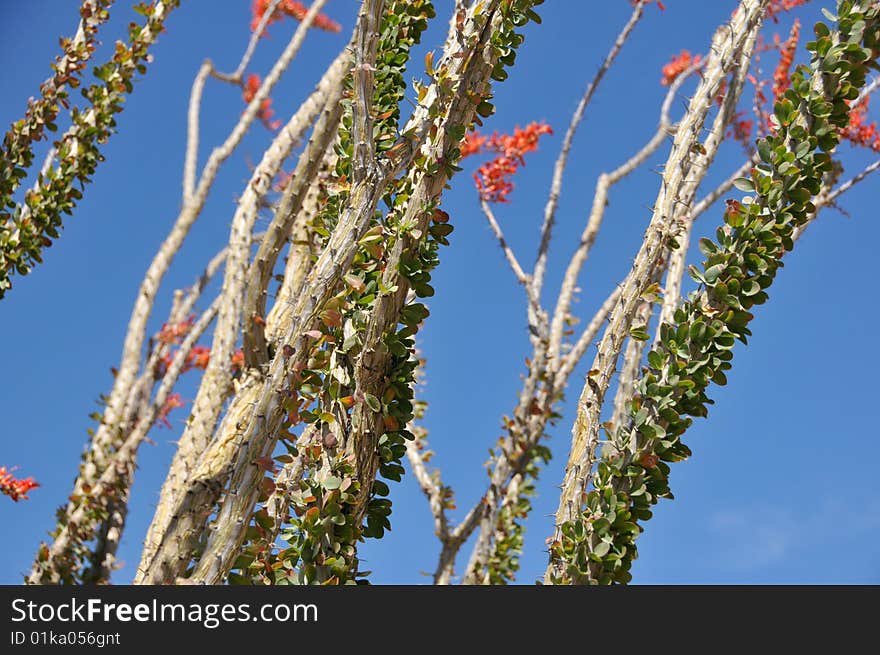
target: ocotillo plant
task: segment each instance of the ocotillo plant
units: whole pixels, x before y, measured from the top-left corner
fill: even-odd
[[[648,11],[666,11],[662,2],[631,0],[631,13],[588,82],[567,128],[528,116],[511,133],[487,133],[483,122],[495,113],[495,93],[516,70],[519,48],[530,31],[541,29],[541,0],[364,0],[348,38],[325,1],[255,0],[248,44],[237,68],[226,74],[206,60],[196,75],[189,101],[180,212],[137,289],[114,379],[51,537],[38,551],[25,580],[31,584],[109,583],[128,516],[140,448],[184,401],[177,387],[183,373],[198,375],[197,390],[158,498],[133,580],[141,584],[356,584],[368,581],[360,552],[364,542],[386,537],[403,475],[412,475],[427,498],[439,549],[433,583],[504,584],[515,581],[526,542],[524,527],[537,493],[559,493],[553,532],[547,539],[546,584],[627,584],[639,537],[660,498],[672,498],[671,464],[692,454],[682,440],[694,417],[707,417],[711,386],[726,384],[734,350],[748,343],[749,325],[788,253],[816,215],[880,167],[877,161],[844,180],[840,142],[880,152],[880,135],[867,114],[880,47],[880,2],[839,0],[803,47],[798,19],[786,37],[768,37],[780,16],[798,10],[807,0],[740,0],[697,55],[683,49],[658,69],[667,94],[656,112],[656,130],[636,153],[606,153],[581,236],[567,260],[551,259],[566,171],[579,126]],[[430,467],[419,380],[432,372],[417,348],[432,296],[445,293],[431,276],[449,248],[454,219],[443,207],[444,192],[452,185],[474,185],[475,201],[523,293],[530,346],[518,399],[488,460],[485,490],[456,524],[450,519],[454,493]],[[77,36],[65,40],[51,75],[3,140],[0,229],[0,295],[39,261],[88,187],[123,106],[176,2],[138,6],[144,23],[134,24],[75,108],[69,90],[79,86],[113,2],[83,1]],[[581,329],[573,307],[615,186],[664,152],[647,227],[630,270]],[[147,334],[168,270],[203,211],[220,171],[256,122],[273,135],[237,196],[227,239],[192,286],[174,292],[170,314],[150,338]],[[517,203],[516,181],[531,154],[562,136],[530,268],[506,238],[497,209]],[[341,48],[303,103],[287,117],[270,96],[314,28],[340,34]],[[246,106],[232,129],[198,170],[205,87],[214,81],[236,86]],[[574,372],[590,355],[592,362],[574,391],[578,399],[569,449],[549,448],[548,430],[564,423],[562,404]],[[249,71],[269,25],[296,25],[290,39],[265,77]],[[741,145],[745,160],[718,185],[706,181],[724,142]],[[24,194],[20,187],[64,108],[70,124]],[[686,266],[693,226],[702,217],[718,223],[715,239],[699,239],[702,265]],[[2,492],[18,501],[37,483],[15,479],[3,468]],[[423,59],[412,56],[440,20],[447,38]],[[558,488],[538,479],[554,456],[567,462]],[[548,289],[548,269],[558,264],[563,272],[558,289]],[[698,287],[685,296],[686,272]],[[457,174],[473,161],[473,179]],[[451,343],[450,358],[467,356]],[[793,65],[802,50],[809,63]],[[774,61],[770,77],[760,66]]]

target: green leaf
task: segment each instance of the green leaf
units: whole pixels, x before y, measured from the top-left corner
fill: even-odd
[[[773,152],[772,147],[767,139],[764,138],[759,140],[757,144],[758,153],[762,160],[768,163],[772,163],[772,158]]]
[[[741,177],[735,179],[733,184],[738,190],[749,193],[755,191],[755,187],[753,181],[749,178]]]
[[[706,326],[704,322],[700,320],[697,320],[691,325],[690,330],[690,338],[698,343],[703,342],[706,332]]]
[[[336,490],[341,486],[342,480],[335,476],[329,476],[323,481],[322,486],[327,490]]]
[[[707,238],[700,238],[698,243],[701,253],[708,257],[714,254],[718,251],[717,245],[711,240]]]
[[[607,542],[602,541],[593,549],[593,553],[597,556],[601,558],[608,554],[611,545]]]
[[[477,106],[476,111],[480,116],[485,118],[491,116],[495,111],[495,107],[490,103],[483,101]]]
[[[638,341],[646,341],[651,337],[646,330],[646,326],[642,326],[637,326],[632,328],[629,333],[632,338]]]
[[[742,285],[742,292],[744,296],[752,296],[758,293],[761,289],[760,285],[756,281],[752,280],[745,280]]]
[[[705,282],[710,285],[714,284],[717,280],[720,275],[724,270],[725,267],[724,264],[717,264],[706,269],[704,276]]]
[[[381,411],[381,405],[379,400],[373,395],[369,393],[365,393],[364,398],[365,402],[370,409],[375,412]]]

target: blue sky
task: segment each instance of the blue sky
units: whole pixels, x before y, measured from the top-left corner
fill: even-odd
[[[873,350],[877,320],[875,246],[880,236],[875,210],[880,178],[866,180],[843,199],[843,214],[826,210],[788,258],[754,324],[750,346],[738,345],[728,387],[712,389],[715,406],[685,437],[695,456],[672,469],[673,501],[662,501],[639,541],[640,556],[633,569],[636,583],[880,583],[880,505],[873,485],[876,400]],[[0,583],[20,583],[39,541],[52,526],[54,510],[69,492],[98,395],[109,390],[138,282],[179,210],[186,106],[193,75],[207,56],[221,69],[233,70],[248,39],[249,1],[183,1],[154,50],[155,61],[119,117],[120,130],[103,150],[107,158],[43,264],[16,284],[0,305],[2,364],[0,464],[15,465],[42,484],[25,503],[0,502],[0,519],[5,530]],[[514,406],[529,349],[523,296],[478,210],[469,161],[442,204],[457,227],[432,282],[437,292],[419,342],[427,362],[424,397],[430,404],[425,424],[445,482],[455,488],[459,518],[484,491],[487,451],[500,433],[500,418]],[[497,215],[522,262],[532,262],[552,167],[570,112],[629,13],[629,3],[617,2],[549,2],[539,8],[544,24],[530,26],[509,80],[496,88],[497,113],[485,127],[505,131],[533,120],[545,120],[556,129],[520,171],[510,205],[498,206]],[[736,6],[733,1],[669,0],[664,13],[651,6],[587,112],[566,173],[546,290],[553,295],[589,210],[596,176],[627,159],[653,132],[664,89],[658,84],[661,64],[682,48],[705,52],[712,29]],[[73,34],[77,18],[75,3],[36,0],[1,4],[0,57],[3,67],[0,125],[17,119],[49,70],[59,36]],[[658,177],[647,167],[613,190],[604,228],[585,269],[577,311],[586,319],[629,269],[657,192]],[[426,502],[410,475],[393,490],[393,532],[361,547],[362,556],[376,583],[427,583],[439,552]],[[174,289],[188,284],[226,240],[236,197],[271,136],[257,124],[219,177],[206,207],[169,274],[151,326],[159,327]],[[171,414],[173,429],[155,429],[143,448],[116,583],[130,580],[185,410]],[[541,575],[571,424],[585,369],[583,364],[572,378],[563,418],[551,431],[554,460],[545,470],[528,528],[519,582],[531,583]],[[285,119],[312,87],[353,26],[357,2],[332,0],[326,11],[343,25],[343,34],[313,33],[273,96],[277,116]],[[243,108],[237,90],[211,81],[203,105],[202,159],[223,138]],[[272,26],[251,68],[264,74],[295,27],[290,21]],[[414,59],[418,75],[424,51],[442,44],[450,0],[436,1],[439,16]],[[121,2],[114,9],[97,62],[135,14]],[[723,149],[710,180],[720,180],[738,165],[743,154],[735,143]],[[868,154],[844,151],[850,175],[872,160]],[[703,217],[696,232],[709,235],[721,219],[719,209]],[[817,0],[799,14],[805,26],[813,25],[824,2]],[[190,400],[196,392],[190,380],[178,389]],[[787,36],[790,19],[784,18],[775,29]]]

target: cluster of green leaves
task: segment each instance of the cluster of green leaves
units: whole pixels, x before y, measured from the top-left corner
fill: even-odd
[[[301,457],[312,475],[298,480],[288,499],[294,513],[286,527],[276,526],[266,506],[256,512],[247,533],[248,545],[236,561],[234,569],[240,571],[231,573],[228,578],[230,584],[250,584],[257,582],[281,585],[324,584],[350,583],[353,579],[351,567],[356,555],[354,546],[359,530],[353,515],[345,510],[356,502],[360,484],[352,478],[352,466],[340,466],[324,455],[327,451],[323,444],[312,444],[299,451],[291,447],[292,452],[275,458],[278,462],[287,463],[295,456]],[[265,478],[260,498],[261,503],[269,500],[275,488],[271,478]],[[273,552],[273,540],[277,533],[289,546],[277,553]],[[325,470],[332,465],[336,470]]]
[[[811,200],[832,168],[831,153],[839,141],[839,130],[848,123],[849,102],[856,98],[880,51],[880,6],[876,2],[840,0],[835,33],[821,22],[815,25],[816,40],[806,44],[811,54],[811,69],[801,66],[793,75],[791,86],[774,106],[774,133],[756,143],[761,160],[749,177],[736,181],[739,189],[754,194],[740,203],[729,200],[723,226],[718,228],[715,241],[702,239],[699,246],[706,258],[700,269],[691,267],[691,275],[700,285],[675,313],[674,324],[662,325],[660,343],[650,354],[630,409],[629,425],[619,427],[601,456],[580,517],[561,526],[561,538],[551,545],[551,557],[558,566],[551,582],[566,584],[608,584],[629,582],[631,564],[637,554],[635,542],[659,497],[671,498],[668,463],[683,460],[691,453],[681,439],[694,417],[707,416],[709,383],[725,384],[735,339],[746,343],[752,307],[764,302],[785,253],[793,248],[792,231],[804,225],[815,210]]]
[[[35,187],[25,193],[23,205],[12,197],[34,160],[33,145],[44,138],[45,130],[55,131],[59,105],[69,107],[68,94],[60,86],[79,87],[80,81],[77,75],[94,50],[94,32],[76,47],[66,40],[66,54],[71,64],[64,72],[56,68],[56,75],[41,87],[42,96],[30,104],[24,118],[14,123],[4,138],[2,157],[0,161],[0,299],[11,286],[12,274],[26,275],[42,258],[41,251],[59,237],[63,214],[71,214],[102,157],[98,145],[106,142],[116,128],[115,115],[123,110],[124,97],[132,92],[135,73],[145,74],[149,48],[163,28],[164,22],[171,10],[179,4],[179,0],[165,1],[165,11],[159,16],[154,15],[151,5],[139,4],[135,9],[148,18],[143,25],[131,24],[127,43],[117,42],[111,60],[93,70],[99,82],[81,90],[87,104],[84,109],[71,108],[72,126],[63,137],[54,143],[57,153],[57,163],[38,175]],[[104,20],[109,1],[103,0],[97,4]]]
[[[494,66],[491,77],[494,81],[502,82],[506,80],[508,76],[507,69],[515,65],[516,51],[524,41],[525,37],[518,29],[532,22],[540,24],[542,19],[533,8],[542,4],[545,0],[506,0],[506,6],[502,14],[502,23],[499,29],[492,33],[490,43],[497,54],[497,60]]]
[[[301,514],[292,520],[290,527],[281,532],[281,538],[290,544],[289,553],[280,553],[278,560],[283,562],[282,575],[275,574],[275,584],[308,584],[318,581],[333,583],[352,579],[351,564],[356,555],[354,545],[358,529],[351,514],[344,511],[345,507],[354,504],[359,491],[358,484],[349,477],[342,478],[331,475],[323,478],[311,477],[300,482],[301,489],[299,497],[294,499],[293,505]],[[301,567],[297,558],[303,559]]]

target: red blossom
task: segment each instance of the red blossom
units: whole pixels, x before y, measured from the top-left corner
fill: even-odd
[[[243,370],[244,366],[244,357],[242,349],[238,349],[232,356],[231,363],[233,374],[238,374]]]
[[[181,372],[182,374],[194,369],[205,370],[210,362],[211,349],[207,346],[201,345],[194,345],[186,357]],[[153,377],[158,380],[164,377],[171,365],[173,358],[172,352],[168,352],[161,357],[157,362],[153,370]],[[231,357],[231,368],[233,374],[237,373],[243,366],[244,360],[240,349]]]
[[[516,127],[512,135],[494,133],[491,137],[487,138],[474,131],[467,134],[461,149],[462,157],[484,152],[495,152],[498,156],[479,167],[474,177],[481,199],[488,202],[509,202],[508,197],[514,187],[511,179],[520,166],[525,165],[524,155],[537,149],[540,136],[553,133],[552,128],[545,123],[532,122],[524,128]]]
[[[693,66],[699,66],[702,61],[702,57],[698,55],[692,57],[691,53],[684,48],[678,55],[674,55],[669,62],[662,67],[661,71],[662,75],[661,82],[661,86],[668,86],[685,71]]]
[[[168,416],[173,409],[185,406],[183,400],[179,393],[173,393],[168,396],[159,411],[156,420],[160,425],[169,428],[173,427],[168,419]]]
[[[778,101],[783,94],[791,86],[790,73],[799,40],[800,22],[795,19],[788,39],[780,45],[778,35],[775,36],[775,41],[780,53],[780,58],[773,75],[773,85],[772,90],[774,101]]]
[[[734,116],[729,129],[726,135],[727,138],[732,138],[742,144],[742,145],[748,152],[751,147],[751,141],[753,126],[753,120],[744,118],[745,111],[738,111]]]
[[[870,148],[876,152],[880,152],[880,131],[876,122],[867,122],[867,114],[869,97],[865,96],[861,101],[851,107],[849,118],[849,124],[841,132],[841,137],[855,145]]]
[[[41,486],[31,477],[20,479],[15,478],[12,472],[15,468],[9,469],[5,466],[0,466],[0,493],[8,496],[15,502],[29,499],[27,494],[30,490]]]
[[[518,167],[515,161],[508,157],[500,156],[480,166],[474,177],[481,199],[490,202],[509,202],[508,196],[513,190],[514,186],[510,179],[517,171]]]
[[[463,142],[460,147],[461,158],[466,157],[471,155],[480,153],[487,142],[487,137],[480,135],[477,131],[472,131],[467,133]]]
[[[185,372],[194,368],[202,370],[206,369],[210,360],[210,355],[211,349],[206,346],[196,345],[191,349],[186,358],[184,369]]]
[[[169,345],[179,343],[186,335],[191,328],[195,320],[195,315],[175,324],[164,323],[156,339],[161,343]]]
[[[274,13],[267,22],[266,26],[281,20],[283,16],[288,16],[300,21],[306,16],[308,9],[303,3],[292,0],[282,0]],[[272,0],[254,0],[252,7],[251,31],[256,30],[264,15],[271,5]],[[319,13],[314,18],[312,26],[329,32],[339,33],[342,27],[323,13]],[[262,36],[266,35],[265,29]]]
[[[537,150],[539,136],[546,134],[553,134],[552,128],[546,123],[532,122],[524,128],[515,127],[513,135],[507,135],[494,133],[487,144],[489,148],[517,161],[520,165],[524,165],[523,156],[527,153]]]
[[[785,12],[787,12],[796,7],[806,4],[810,0],[770,0],[765,13],[766,18],[772,19],[775,23],[779,23],[778,14]]]
[[[274,111],[272,108],[272,100],[269,98],[264,98],[260,104],[257,116],[266,128],[274,131],[279,129],[282,123],[278,120],[273,121]],[[262,83],[260,76],[256,74],[250,74],[247,79],[243,91],[243,100],[248,105],[254,98]]]

